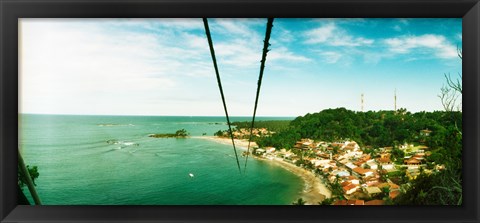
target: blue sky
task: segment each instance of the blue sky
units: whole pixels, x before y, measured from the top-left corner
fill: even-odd
[[[19,111],[23,113],[64,114],[138,115],[204,115],[220,116],[224,114],[203,24],[201,19],[20,19],[20,70],[20,102]],[[364,110],[393,110],[395,88],[397,93],[397,108],[405,108],[411,112],[443,110],[438,94],[445,83],[444,74],[450,74],[455,78],[461,71],[461,61],[457,55],[457,47],[461,48],[462,40],[461,19],[275,19],[257,113],[260,116],[297,116],[320,111],[324,109],[341,107],[361,111],[361,94],[364,94]],[[209,19],[209,22],[229,113],[238,116],[252,116],[266,24],[266,19]]]

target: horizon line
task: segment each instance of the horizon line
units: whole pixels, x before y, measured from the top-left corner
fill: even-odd
[[[18,112],[18,114],[35,115],[60,115],[83,116],[147,116],[154,117],[158,116],[171,117],[225,117],[225,115],[182,115],[160,114],[83,114],[61,113],[29,113],[31,112],[24,113]],[[259,115],[255,117],[295,117],[304,116],[308,114],[312,114],[321,112],[325,110],[334,109],[344,108],[344,109],[358,113],[375,112],[387,111],[391,111],[391,112],[395,111],[394,109],[390,110],[371,110],[365,111],[348,109],[344,107],[339,107],[335,108],[329,108],[318,111],[308,112],[302,115]],[[415,111],[415,112],[405,109],[406,111],[411,113],[428,112],[445,112],[445,110],[441,110],[425,111],[427,110],[419,111]],[[229,117],[253,117],[250,115],[229,115]],[[401,108],[396,110],[398,111],[405,108]],[[463,112],[461,111],[452,111],[455,112]]]

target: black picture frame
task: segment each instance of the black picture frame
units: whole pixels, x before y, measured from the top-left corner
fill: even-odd
[[[479,222],[479,147],[480,136],[479,131],[480,47],[480,4],[478,0],[299,0],[223,0],[138,0],[0,0],[0,50],[0,87],[0,222],[7,222],[225,222],[466,222]],[[462,62],[463,84],[463,164],[463,204],[459,206],[364,206],[360,207],[342,206],[29,206],[17,205],[17,190],[18,100],[18,18],[116,18],[186,17],[310,17],[345,18],[368,17],[386,18],[399,17],[424,18],[429,17],[463,18],[463,58]]]

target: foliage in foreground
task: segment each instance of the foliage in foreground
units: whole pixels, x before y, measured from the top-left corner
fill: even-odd
[[[305,205],[306,202],[301,198],[298,199],[298,200],[292,203],[292,205]]]
[[[31,167],[28,165],[26,166],[27,168],[33,183],[36,187],[35,181],[39,176],[38,167],[36,166]],[[22,171],[18,171],[18,183],[21,188],[25,186],[27,183],[26,176]]]
[[[423,174],[419,175],[416,180],[414,180],[409,188],[406,192],[401,194],[394,200],[394,204],[403,205],[462,205],[462,186],[461,171],[446,170],[431,175]]]

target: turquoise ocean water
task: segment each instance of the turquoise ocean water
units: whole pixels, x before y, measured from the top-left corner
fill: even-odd
[[[221,144],[201,138],[152,138],[147,135],[154,133],[173,133],[181,128],[185,129],[193,136],[200,136],[204,133],[211,137],[215,131],[227,129],[225,117],[121,116],[90,116],[21,114],[19,118],[19,145],[26,164],[38,167],[40,175],[36,181],[38,194],[45,205],[235,205],[286,205],[299,198],[304,185],[300,178],[284,169],[265,161],[249,159],[246,174],[239,174],[235,159],[232,146]],[[273,118],[261,117],[256,120],[284,120],[292,118]],[[233,121],[250,120],[245,117],[232,117]],[[243,167],[244,158],[240,157],[241,165]],[[23,188],[29,198],[28,188]],[[195,177],[190,177],[191,172]]]

